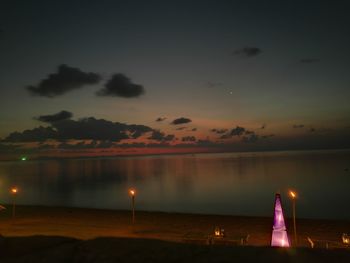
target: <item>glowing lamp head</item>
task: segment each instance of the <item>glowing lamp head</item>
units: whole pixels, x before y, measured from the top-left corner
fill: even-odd
[[[18,188],[14,187],[12,188],[11,189],[11,193],[13,194],[17,194],[18,192]]]
[[[214,235],[217,236],[221,236],[221,231],[219,227],[216,227],[214,231]]]
[[[27,159],[27,157],[23,156],[22,158],[21,156],[21,161],[26,161]]]
[[[292,191],[289,191],[289,194],[292,199],[295,199],[297,197],[296,192]]]
[[[136,191],[134,189],[130,189],[129,192],[129,193],[131,196],[135,196],[136,195]]]

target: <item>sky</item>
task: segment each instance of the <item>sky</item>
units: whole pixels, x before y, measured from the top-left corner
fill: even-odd
[[[0,159],[13,158],[25,153],[34,156],[62,156],[173,153],[327,149],[350,148],[350,118],[350,49],[350,5],[348,1],[135,1],[33,1],[1,0],[0,17]]]

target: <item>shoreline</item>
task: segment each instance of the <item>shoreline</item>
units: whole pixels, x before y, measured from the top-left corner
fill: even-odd
[[[131,211],[125,210],[115,210],[67,207],[31,206],[16,205],[16,217],[12,218],[12,206],[7,204],[7,209],[0,211],[0,233],[4,236],[31,236],[35,235],[54,236],[61,236],[86,240],[101,237],[136,238],[145,238],[184,243],[187,235],[206,236],[212,234],[216,226],[223,227],[228,238],[242,238],[249,235],[248,245],[255,246],[269,246],[272,228],[272,217],[265,217],[200,214],[177,213],[163,212],[136,211],[136,220],[134,225],[131,221]],[[316,219],[297,219],[298,246],[309,247],[307,237],[316,240],[332,243],[341,243],[341,233],[350,233],[350,220]],[[290,218],[286,218],[287,230],[292,241],[292,223]]]
[[[24,206],[16,206],[16,217],[12,219],[12,208],[0,211],[0,263],[42,262],[46,263],[109,262],[134,263],[145,262],[182,262],[186,263],[205,262],[296,262],[304,263],[350,262],[350,247],[333,246],[339,243],[341,232],[345,230],[350,232],[350,221],[301,219],[297,221],[299,242],[297,247],[285,248],[272,248],[269,243],[272,230],[272,218],[208,215],[176,213],[136,211],[136,221],[133,225],[131,211],[110,210],[79,208]],[[207,243],[203,237],[213,233],[215,225],[224,228],[228,238],[233,239],[239,242],[221,242]],[[305,240],[309,235],[315,242],[315,248],[311,248]],[[248,242],[242,244],[239,239],[249,234]],[[288,236],[292,239],[290,228]],[[287,219],[288,226],[291,221]]]

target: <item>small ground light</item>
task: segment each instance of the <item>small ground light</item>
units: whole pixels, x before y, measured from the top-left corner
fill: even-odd
[[[27,159],[27,157],[23,156],[22,158],[21,156],[21,161],[26,161]]]
[[[131,197],[132,205],[132,223],[135,223],[135,200],[136,190],[134,189],[129,189],[129,193]]]
[[[17,187],[13,187],[10,189],[12,196],[13,194],[13,202],[12,215],[13,219],[15,217],[16,201],[16,196],[18,192],[18,188]]]
[[[289,196],[290,196],[292,200],[293,218],[294,237],[294,246],[298,245],[297,244],[297,239],[296,222],[296,203],[297,193],[294,191],[290,190],[289,192]]]

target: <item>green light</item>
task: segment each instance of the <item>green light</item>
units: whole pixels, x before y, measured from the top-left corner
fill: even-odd
[[[26,161],[27,159],[27,157],[21,157],[22,162],[23,161]]]

